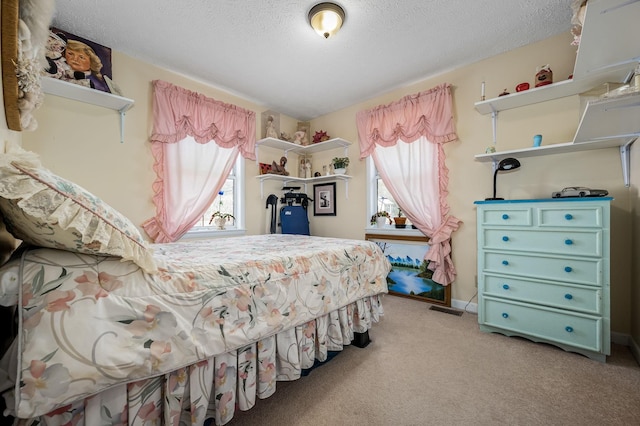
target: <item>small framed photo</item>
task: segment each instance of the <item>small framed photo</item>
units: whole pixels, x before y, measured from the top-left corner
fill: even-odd
[[[311,139],[310,132],[311,126],[310,122],[297,122],[297,130],[294,135],[295,137],[295,143],[305,146],[310,144]]]
[[[314,216],[336,216],[336,182],[331,183],[319,184],[314,185]]]

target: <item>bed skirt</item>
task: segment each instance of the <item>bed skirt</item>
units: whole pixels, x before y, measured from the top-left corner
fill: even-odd
[[[161,376],[114,386],[100,393],[60,408],[38,418],[17,421],[18,425],[101,425],[137,425],[146,424],[181,425],[226,424],[233,418],[236,409],[246,411],[255,406],[256,398],[265,399],[276,391],[276,381],[292,381],[300,378],[302,370],[311,368],[316,360],[325,362],[329,351],[340,351],[354,340],[354,333],[365,333],[383,314],[380,293],[360,300],[309,322],[232,351],[184,367]]]

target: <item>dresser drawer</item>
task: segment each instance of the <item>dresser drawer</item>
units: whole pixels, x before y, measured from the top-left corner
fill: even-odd
[[[484,295],[535,303],[558,308],[571,310],[594,314],[602,314],[602,290],[596,287],[588,287],[522,279],[505,276],[485,275],[480,283],[480,292]]]
[[[602,320],[598,317],[594,317],[584,314],[570,313],[549,308],[539,307],[522,303],[505,301],[489,298],[484,298],[482,304],[483,324],[555,342],[598,352],[602,351]]]
[[[603,209],[599,206],[589,206],[587,207],[573,207],[569,208],[557,207],[540,207],[537,211],[537,222],[540,227],[588,227],[603,228]]]
[[[481,244],[487,249],[527,251],[533,251],[545,253],[554,253],[575,256],[602,256],[602,232],[598,230],[588,231],[555,231],[496,229],[484,229],[481,235]]]
[[[479,255],[479,260],[482,271],[530,277],[536,279],[544,279],[562,282],[602,286],[603,264],[602,259],[557,257],[538,255],[520,254],[513,252],[497,252],[485,251],[483,255]]]
[[[486,207],[481,210],[479,221],[482,225],[513,226],[532,226],[533,222],[532,210],[527,207],[506,209],[503,207],[490,208]]]

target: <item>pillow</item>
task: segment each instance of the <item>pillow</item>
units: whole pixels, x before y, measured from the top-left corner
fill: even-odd
[[[56,175],[42,166],[37,155],[17,147],[11,147],[10,152],[0,155],[0,211],[3,216],[8,230],[17,238],[34,245],[89,254],[107,255],[121,257],[123,261],[132,260],[144,270],[151,273],[157,270],[152,252],[136,227],[123,215],[83,188]]]

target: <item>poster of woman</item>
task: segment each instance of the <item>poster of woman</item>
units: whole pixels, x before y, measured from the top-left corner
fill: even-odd
[[[43,70],[42,75],[63,80],[86,87],[111,93],[118,92],[115,88],[112,78],[111,49],[86,39],[74,35],[66,31],[51,27],[46,48],[47,67]]]

